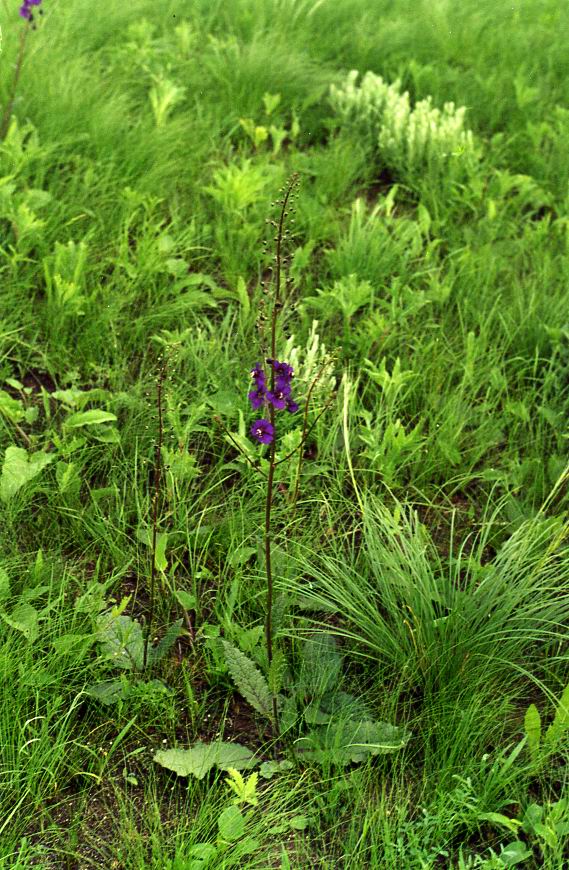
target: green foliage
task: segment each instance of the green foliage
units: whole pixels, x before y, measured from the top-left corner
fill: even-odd
[[[54,461],[55,456],[44,453],[38,453],[30,454],[23,448],[12,446],[6,448],[0,480],[0,499],[5,502],[13,498],[20,489],[40,474],[46,466]]]
[[[542,738],[542,725],[540,713],[535,704],[529,705],[524,718],[524,728],[530,752],[535,761],[540,758],[540,750],[556,750],[569,731],[569,684],[563,692],[556,707],[553,719]]]
[[[222,643],[229,672],[236,686],[247,702],[258,712],[270,720],[273,718],[272,701],[272,695],[268,682],[252,661],[243,653],[227,641],[223,640]]]
[[[145,641],[140,623],[121,612],[129,601],[124,600],[121,606],[98,614],[95,618],[96,631],[94,639],[99,643],[100,661],[103,666],[125,670],[135,675],[143,672],[145,661]],[[139,699],[151,703],[170,690],[158,680],[143,681],[135,677],[129,679],[123,677],[96,683],[88,687],[87,694],[107,706],[119,701]],[[148,644],[147,665],[151,668],[163,661],[181,634],[183,619],[180,618],[170,625],[157,645]],[[102,602],[98,601],[94,606],[100,606]]]
[[[333,765],[343,766],[353,763],[361,763],[371,756],[387,754],[403,749],[410,738],[409,733],[403,728],[383,722],[352,720],[348,719],[319,728],[311,732],[308,736],[298,739],[295,744],[295,750],[301,758],[306,758],[324,766]]]
[[[155,753],[154,760],[161,766],[173,771],[179,776],[186,777],[191,775],[198,779],[202,779],[216,766],[223,771],[249,769],[258,763],[252,752],[240,744],[223,742],[207,744],[199,742],[189,749],[179,749],[159,750]]]
[[[235,793],[234,804],[238,805],[242,803],[257,806],[259,802],[257,794],[257,785],[259,773],[256,772],[252,774],[245,780],[240,772],[233,767],[228,770],[229,775],[226,780],[228,787]]]
[[[442,110],[432,106],[432,96],[419,101],[411,109],[408,91],[400,92],[400,79],[389,85],[379,76],[369,71],[363,76],[360,86],[355,86],[359,72],[353,69],[341,86],[331,85],[330,98],[333,108],[343,123],[362,129],[370,135],[383,161],[408,177],[416,177],[419,172],[426,170],[433,173],[444,171],[448,164],[451,172],[459,161],[464,166],[471,167],[476,154],[472,131],[463,129],[466,107],[456,108],[453,102],[446,102]]]

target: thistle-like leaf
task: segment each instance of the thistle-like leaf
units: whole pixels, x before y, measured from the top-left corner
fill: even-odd
[[[222,642],[228,668],[231,676],[239,692],[252,707],[267,718],[272,720],[272,695],[267,681],[251,659],[227,641],[223,640]]]

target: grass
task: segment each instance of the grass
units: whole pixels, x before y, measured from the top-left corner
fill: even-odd
[[[534,703],[546,733],[568,682],[567,413],[569,409],[568,220],[569,102],[565,33],[569,16],[554,0],[523,0],[514,6],[486,2],[259,0],[233,3],[44,1],[38,29],[27,34],[26,52],[5,139],[0,143],[0,867],[23,868],[302,868],[309,866],[419,870],[518,867],[563,870],[568,840],[567,728],[556,742],[531,749],[525,711]],[[306,395],[312,376],[307,360],[335,351],[335,362],[310,419],[331,397],[331,406],[314,425],[303,451],[300,498],[293,514],[296,461],[276,466],[273,504],[274,678],[288,699],[277,743],[266,719],[236,690],[219,638],[241,650],[265,672],[263,633],[266,611],[263,538],[266,493],[261,478],[239,450],[267,471],[266,451],[248,437],[250,366],[260,357],[257,321],[275,235],[266,221],[287,177],[300,176],[288,269],[296,304],[276,356],[295,360],[295,395]],[[365,120],[342,121],[328,97],[351,70],[370,71],[409,92],[412,105],[431,96],[435,107],[466,106],[465,127],[472,131],[476,157],[462,163],[459,152],[414,167],[378,147],[377,131]],[[337,688],[366,718],[399,726],[411,735],[401,750],[347,761],[331,751],[293,752],[314,728],[316,692]],[[153,760],[157,749],[236,741],[254,752],[258,761],[291,761],[256,783],[256,804],[239,803],[244,830],[225,828],[233,795],[218,767],[200,779],[176,776]],[[180,630],[167,653],[148,668],[116,666],[100,614],[113,608],[146,630],[152,610],[151,651],[178,621]],[[3,41],[0,109],[9,102],[23,23],[17,3],[0,5]],[[323,638],[318,681],[306,682],[310,646]],[[159,510],[153,518],[157,440],[162,440]],[[293,447],[303,422],[292,421],[277,459]],[[115,682],[115,699],[105,704],[92,688]],[[162,434],[155,404],[163,357]],[[319,724],[321,740],[334,742],[334,719]]]

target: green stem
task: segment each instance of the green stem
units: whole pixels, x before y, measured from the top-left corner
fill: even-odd
[[[17,87],[20,76],[24,58],[26,41],[30,27],[29,23],[21,30],[19,48],[8,101],[2,117],[0,125],[0,141],[4,140],[8,130],[16,95]]]
[[[148,664],[148,650],[153,630],[155,601],[156,571],[156,558],[158,511],[161,480],[161,458],[163,435],[162,396],[162,386],[165,376],[165,363],[160,372],[157,383],[157,397],[158,419],[159,423],[158,440],[155,445],[154,466],[154,490],[152,506],[153,510],[153,529],[152,533],[150,597],[147,635],[145,640],[143,662],[143,670],[146,671]]]
[[[273,660],[273,624],[272,620],[273,602],[273,583],[271,559],[271,513],[273,497],[276,445],[275,411],[274,406],[269,405],[269,417],[273,432],[269,457],[269,469],[267,481],[267,491],[265,511],[265,559],[267,583],[267,605],[265,626],[268,666],[270,671]],[[282,204],[276,239],[275,274],[275,288],[271,320],[271,357],[274,361],[276,357],[276,339],[278,314],[282,307],[280,296],[282,261],[282,248],[286,211],[289,199],[298,176],[293,176],[287,187]],[[276,736],[279,730],[278,711],[276,693],[272,691],[273,725]],[[273,392],[275,383],[275,372],[272,363],[270,385]]]

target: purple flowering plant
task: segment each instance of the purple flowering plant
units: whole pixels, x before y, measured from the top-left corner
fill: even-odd
[[[272,511],[276,468],[298,452],[295,486],[291,497],[283,483],[278,485],[278,490],[287,500],[291,518],[294,519],[298,497],[304,445],[310,433],[335,396],[331,394],[328,401],[309,426],[308,422],[310,402],[316,384],[331,360],[326,361],[313,378],[305,396],[302,433],[296,446],[285,455],[277,457],[277,444],[281,420],[299,411],[299,403],[293,394],[294,368],[287,361],[277,359],[277,344],[280,337],[279,316],[295,309],[290,303],[291,279],[286,277],[285,270],[288,260],[284,253],[285,243],[291,238],[286,223],[294,200],[298,178],[296,173],[281,191],[282,197],[276,202],[280,207],[279,219],[267,221],[275,228],[276,252],[274,256],[270,282],[260,282],[264,296],[269,296],[272,303],[269,317],[264,313],[265,298],[259,300],[260,312],[257,324],[260,334],[263,361],[255,361],[250,370],[251,382],[247,397],[256,416],[250,426],[250,436],[259,444],[268,448],[268,462],[264,470],[259,461],[254,463],[217,416],[216,420],[224,429],[229,439],[253,468],[266,479],[266,491],[264,536],[264,548],[267,588],[265,623],[265,635],[270,687],[272,698],[272,720],[274,731],[278,733],[277,685],[275,675],[278,670],[278,664],[274,666],[273,609],[273,580],[271,559],[272,537]],[[270,349],[265,345],[265,322],[270,318]],[[267,284],[273,285],[271,291]]]
[[[8,131],[13,110],[18,85],[24,61],[27,39],[30,29],[37,29],[35,13],[36,8],[40,15],[44,12],[40,7],[43,0],[23,0],[22,4],[19,8],[19,16],[26,21],[26,25],[21,31],[18,52],[14,67],[14,71],[10,88],[7,102],[0,121],[0,141],[4,140]]]

